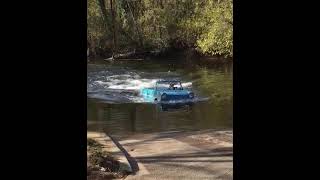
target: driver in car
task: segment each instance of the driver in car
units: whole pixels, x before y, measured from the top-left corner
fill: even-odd
[[[173,86],[176,84],[174,83],[170,83],[169,90],[171,89],[174,90],[178,87]]]

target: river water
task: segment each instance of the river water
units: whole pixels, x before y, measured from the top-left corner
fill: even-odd
[[[111,62],[99,60],[88,63],[87,70],[87,127],[88,131],[101,131],[113,134],[124,134],[189,130],[218,129],[232,129],[233,123],[233,71],[231,62],[227,64],[211,65],[202,64],[191,62],[187,62],[181,58],[179,59],[169,59],[137,61],[129,61]],[[158,79],[178,79],[182,81],[183,87],[192,90],[195,94],[195,104],[191,107],[187,107],[171,109],[164,111],[155,104],[145,102],[137,93],[142,87],[152,87]]]

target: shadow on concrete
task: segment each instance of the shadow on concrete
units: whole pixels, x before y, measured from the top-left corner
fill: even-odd
[[[165,132],[154,134],[149,138],[136,142],[131,142],[123,143],[124,146],[134,146],[147,143],[149,142],[160,141],[164,141],[168,140],[165,138],[169,138],[176,139],[182,137],[186,137],[188,135],[196,135],[200,132],[198,131],[193,131],[189,132],[185,131],[176,131],[172,132]],[[126,140],[126,138],[120,138],[118,139],[125,140]],[[139,136],[138,139],[140,139]]]
[[[127,159],[130,165],[133,172],[131,173],[134,175],[139,171],[139,167],[137,162],[122,146],[117,140],[112,137],[113,136],[108,135],[110,138],[121,151],[123,152]]]
[[[232,159],[224,160],[212,160],[211,156],[217,158],[222,157],[232,157],[233,155],[232,148],[217,148],[209,151],[204,151],[192,153],[187,153],[180,155],[168,155],[154,156],[136,157],[136,159],[140,162],[144,163],[163,162],[218,162],[230,162],[234,161]],[[202,158],[203,159],[196,159],[197,158]],[[203,158],[207,158],[208,159],[202,160],[204,159]]]
[[[174,163],[167,163],[165,162],[160,164],[170,168],[181,168],[181,170],[184,170],[196,172],[198,175],[201,174],[203,175],[201,176],[208,176],[206,177],[202,177],[205,179],[220,179],[218,180],[228,179],[228,180],[232,179],[232,174],[233,170],[231,169],[227,169],[223,171],[222,171],[219,169],[216,170],[212,169],[207,168],[209,167],[202,166],[198,166],[192,165],[192,166],[179,163],[180,164]],[[189,178],[191,177],[180,176],[177,174],[172,174],[172,179],[178,179],[176,178],[184,179]]]
[[[205,173],[213,173],[212,170],[206,169],[206,167],[196,167],[193,165],[189,165],[183,163],[201,162],[206,163],[232,163],[233,151],[233,147],[218,147],[210,149],[205,149],[199,152],[187,153],[183,152],[183,151],[179,154],[175,154],[148,156],[141,156],[133,158],[122,146],[134,148],[134,146],[143,145],[147,145],[156,141],[166,141],[166,138],[170,138],[174,139],[178,137],[185,136],[184,131],[179,132],[171,132],[155,134],[148,138],[140,141],[131,142],[121,142],[122,145],[116,140],[112,139],[121,151],[123,151],[129,162],[135,175],[138,170],[139,172],[139,167],[137,162],[141,163],[159,165],[164,165],[168,167],[173,166],[177,168],[190,168],[190,170],[209,171]],[[120,141],[124,141],[127,139],[119,138]],[[136,137],[135,139],[139,139],[142,137]]]

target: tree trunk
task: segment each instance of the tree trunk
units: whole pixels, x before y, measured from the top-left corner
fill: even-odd
[[[143,43],[141,33],[139,28],[138,27],[133,14],[131,7],[128,1],[127,2],[128,7],[130,11],[130,12],[133,22],[135,28],[138,34],[138,39],[140,48],[141,47],[143,47]]]
[[[106,9],[105,1],[103,0],[98,0],[101,11],[105,22],[107,27],[111,27],[111,23],[108,20],[108,15]],[[127,37],[125,38],[132,40],[130,41],[134,41],[130,35],[131,34],[129,34],[123,30],[124,29],[119,28],[120,33],[124,35],[125,36]]]
[[[107,21],[107,16],[106,5],[104,0],[98,0],[99,5],[103,16],[107,24],[109,25]]]
[[[110,0],[110,6],[112,19],[112,23],[113,39],[113,46],[114,44],[113,49],[113,54],[115,54],[117,50],[116,34],[115,23],[115,16],[114,7],[113,0]]]

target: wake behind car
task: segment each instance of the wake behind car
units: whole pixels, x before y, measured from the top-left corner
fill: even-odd
[[[156,82],[155,86],[151,88],[145,88],[141,89],[140,94],[144,99],[144,100],[148,102],[152,102],[164,104],[170,104],[174,105],[181,104],[186,104],[191,105],[193,101],[194,97],[194,93],[192,91],[184,89],[182,86],[181,81],[175,80],[161,80]]]

